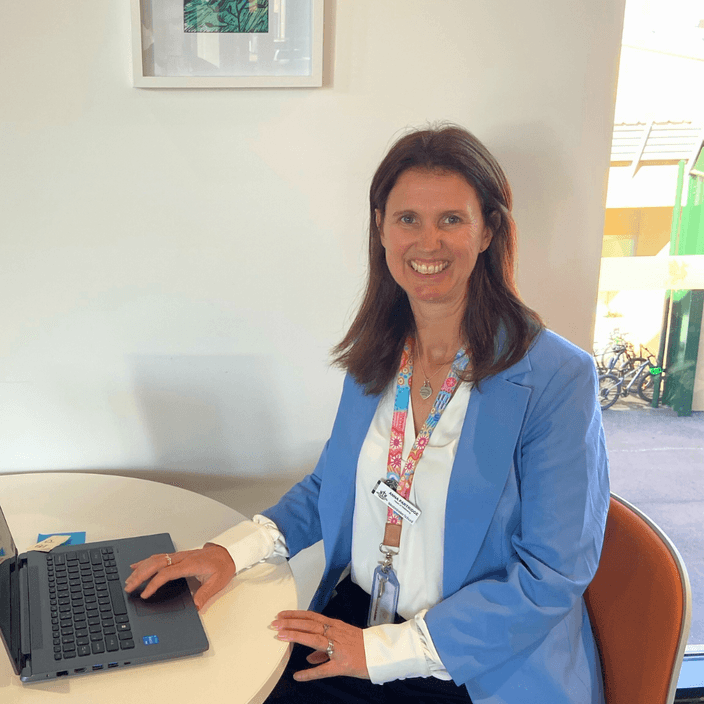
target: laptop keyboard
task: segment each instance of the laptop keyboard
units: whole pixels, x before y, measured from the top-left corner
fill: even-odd
[[[104,547],[87,550],[79,550],[47,556],[54,657],[55,661],[135,648],[126,608],[124,595],[114,557],[113,548]]]

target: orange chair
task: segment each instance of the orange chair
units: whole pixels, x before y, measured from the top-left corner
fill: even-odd
[[[688,575],[680,554],[661,529],[636,508],[612,493],[607,521],[603,550],[596,576],[584,594],[601,658],[606,704],[670,704],[674,701],[679,673],[690,628],[691,612],[691,596]]]

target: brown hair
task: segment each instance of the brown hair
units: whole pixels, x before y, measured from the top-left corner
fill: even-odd
[[[388,269],[375,215],[377,209],[384,216],[388,197],[400,175],[410,168],[459,174],[473,187],[481,204],[483,218],[493,235],[489,247],[479,255],[468,283],[468,294],[463,333],[467,341],[471,362],[462,378],[476,385],[484,379],[510,367],[523,357],[543,325],[539,316],[521,301],[515,284],[516,228],[511,212],[512,193],[504,172],[485,146],[468,131],[454,124],[414,131],[400,138],[391,148],[377,169],[370,188],[369,270],[365,294],[357,315],[345,337],[333,350],[335,364],[346,370],[371,394],[380,393],[396,375],[405,340],[415,332],[415,323],[406,294],[392,277]]]

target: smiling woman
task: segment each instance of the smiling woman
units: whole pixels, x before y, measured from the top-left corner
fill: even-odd
[[[413,417],[417,434],[433,404],[430,380],[448,367],[461,343],[458,333],[468,305],[467,297],[469,281],[479,255],[486,250],[492,240],[492,232],[484,223],[480,204],[475,191],[461,175],[452,172],[423,170],[414,168],[406,171],[398,178],[388,197],[385,214],[376,209],[375,219],[389,272],[406,294],[411,308],[415,325],[415,352],[425,378],[424,384],[412,388],[413,403],[418,412]],[[444,331],[449,345],[439,345],[439,325]]]
[[[209,596],[238,571],[274,554],[289,557],[323,539],[326,569],[308,611],[283,611],[270,624],[279,640],[296,644],[288,666],[268,701],[284,704],[316,702],[442,702],[603,704],[602,675],[583,594],[598,565],[609,499],[607,463],[592,357],[542,327],[540,318],[520,300],[514,284],[515,229],[511,215],[511,192],[499,164],[475,137],[458,126],[412,132],[397,142],[380,164],[370,189],[369,277],[363,304],[346,337],[336,349],[336,362],[348,372],[332,434],[314,470],[261,515],[215,538],[205,549],[171,556],[173,565],[156,555],[137,568],[127,588],[155,575],[145,593],[174,576],[209,574],[201,589]]]
[[[461,376],[472,384],[508,368],[522,358],[542,326],[539,315],[522,303],[515,283],[516,231],[511,211],[513,194],[503,171],[489,151],[474,135],[459,127],[450,125],[437,129],[414,131],[398,140],[377,168],[370,190],[369,277],[363,303],[347,335],[335,349],[336,362],[355,376],[372,394],[381,392],[395,375],[405,340],[427,322],[424,311],[448,322],[447,330],[459,324],[461,331],[452,343],[465,339],[472,351],[472,364]],[[441,313],[450,311],[423,307],[417,320],[413,302],[423,290],[427,295],[450,296],[456,305],[451,320]],[[428,351],[425,370],[432,374],[438,360],[448,361],[449,349]],[[405,255],[408,272],[395,259]],[[432,287],[436,280],[448,288]]]
[[[481,213],[481,207],[474,189],[459,174],[411,169],[401,175],[389,195],[384,216],[377,208],[375,217],[388,267],[395,281],[406,292],[416,321],[426,315],[448,314],[431,309],[424,313],[428,303],[437,306],[441,305],[464,313],[467,301],[468,282],[479,254],[488,248],[491,238],[491,230],[485,226]]]

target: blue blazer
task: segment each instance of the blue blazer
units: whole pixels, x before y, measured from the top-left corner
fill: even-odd
[[[446,506],[443,554],[443,600],[427,612],[425,619],[439,656],[455,682],[466,686],[474,704],[603,704],[602,674],[583,595],[598,566],[609,502],[608,464],[597,394],[596,373],[591,356],[550,331],[543,331],[524,358],[507,370],[484,381],[471,395],[451,475]],[[356,467],[360,451],[380,397],[364,395],[362,387],[347,377],[332,434],[314,471],[288,492],[277,505],[264,512],[284,533],[291,555],[323,539],[326,564],[321,582],[310,608],[321,611],[345,568],[350,563]]]

